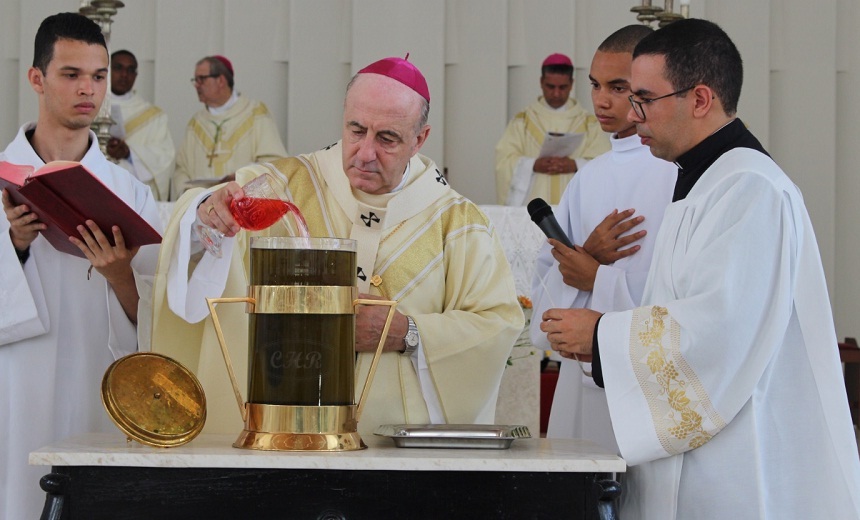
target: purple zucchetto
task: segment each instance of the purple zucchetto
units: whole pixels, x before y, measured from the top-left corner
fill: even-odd
[[[407,53],[406,58],[390,57],[382,59],[373,63],[358,71],[359,74],[369,73],[382,75],[393,79],[407,86],[419,94],[429,103],[430,99],[429,90],[426,80],[420,71],[411,63],[407,61],[409,56]]]
[[[563,54],[559,53],[555,53],[550,55],[543,61],[542,65],[543,67],[557,65],[573,67],[571,59],[567,56]]]

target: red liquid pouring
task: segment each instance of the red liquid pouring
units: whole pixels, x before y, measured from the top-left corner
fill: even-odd
[[[252,230],[262,230],[271,226],[288,213],[292,213],[298,228],[299,236],[309,237],[307,225],[297,206],[290,202],[276,199],[244,197],[240,199],[233,199],[230,206],[231,213],[236,221],[243,229]]]

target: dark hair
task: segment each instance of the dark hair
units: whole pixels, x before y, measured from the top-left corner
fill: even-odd
[[[204,62],[209,63],[210,67],[210,75],[215,76],[224,76],[230,89],[232,90],[234,85],[234,75],[226,65],[219,59],[213,56],[209,56],[200,60],[197,64],[201,64]]]
[[[135,55],[131,52],[127,50],[123,49],[122,50],[118,50],[112,53],[110,57],[112,63],[116,57],[121,55],[130,57],[134,62],[135,67],[139,66]]]
[[[91,45],[101,45],[107,52],[107,46],[99,25],[83,15],[76,13],[67,12],[49,16],[43,20],[36,34],[33,67],[39,68],[43,74],[46,73],[48,65],[53,58],[54,46],[58,40],[64,39],[84,42]]]
[[[602,52],[613,53],[632,53],[637,44],[643,39],[654,32],[652,28],[646,25],[640,24],[633,24],[624,27],[614,32],[601,43],[597,50]]]
[[[636,47],[633,54],[634,59],[642,55],[662,55],[665,59],[666,76],[676,91],[698,84],[703,84],[711,88],[720,100],[726,115],[732,116],[736,113],[743,80],[743,66],[739,51],[725,32],[717,25],[709,21],[698,19],[683,19],[665,26],[642,40]]]
[[[572,66],[556,64],[557,65],[550,65],[542,66],[541,71],[541,75],[542,79],[546,74],[559,74],[566,75],[572,79],[573,75],[574,68]]]

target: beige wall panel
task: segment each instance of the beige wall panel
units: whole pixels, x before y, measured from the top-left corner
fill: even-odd
[[[225,53],[224,0],[157,0],[156,13],[155,63],[154,84],[154,102],[168,114],[170,130],[177,145],[182,141],[185,127],[192,115],[203,106],[198,100],[194,89],[190,82],[197,61],[207,55]],[[246,80],[240,77],[236,80],[239,90]]]
[[[447,4],[448,24],[446,28],[446,45],[448,49],[448,61],[445,71],[445,155],[449,181],[457,191],[479,204],[495,204],[494,148],[507,123],[506,110],[507,103],[506,68],[507,59],[506,38],[507,14],[505,9],[495,8],[502,3],[497,0],[449,0]],[[441,108],[434,105],[434,110]]]
[[[351,76],[351,65],[343,51],[351,46],[350,32],[351,16],[350,2],[343,0],[292,0],[289,20],[289,42],[290,52],[288,95],[287,150],[291,153],[305,153],[317,150],[339,140],[341,136],[343,102],[346,86]]]
[[[836,76],[836,171],[835,208],[836,212],[835,241],[835,272],[832,297],[834,305],[837,334],[839,338],[860,336],[860,261],[860,163],[860,147],[857,142],[860,131],[860,103],[857,96],[860,91],[860,35],[856,29],[860,24],[860,4],[855,0],[837,0],[837,67],[839,71]],[[823,88],[827,86],[828,81],[825,77],[819,86]]]
[[[828,34],[830,38],[786,38],[782,40],[783,52],[792,59],[783,61],[784,68],[772,72],[770,95],[770,142],[769,151],[803,193],[816,233],[824,267],[832,293],[833,288],[835,239],[836,131],[835,45],[836,19],[835,1],[824,1],[817,3],[815,9],[803,9],[800,0],[783,0],[772,4],[780,6],[779,15],[780,24],[773,27],[774,34]]]
[[[368,64],[386,56],[404,56],[410,52],[410,59],[424,74],[428,83],[431,99],[430,123],[433,129],[430,137],[421,152],[434,159],[441,168],[445,163],[443,145],[445,140],[443,118],[445,102],[444,79],[444,44],[445,0],[363,0],[352,4],[352,73]]]
[[[2,147],[14,137],[19,127],[19,95],[25,83],[19,82],[20,74],[19,66],[21,61],[28,64],[32,61],[32,37],[35,33],[35,27],[28,47],[24,46],[22,31],[20,24],[21,15],[20,2],[16,1],[7,1],[0,4],[0,50],[0,83],[3,87],[0,91],[0,142]],[[26,51],[29,47],[29,60]]]

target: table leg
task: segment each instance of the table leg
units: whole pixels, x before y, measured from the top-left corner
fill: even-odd
[[[51,473],[44,476],[40,479],[40,486],[46,493],[46,501],[41,515],[40,520],[60,520],[62,517],[64,505],[70,477],[66,475],[55,473]]]

